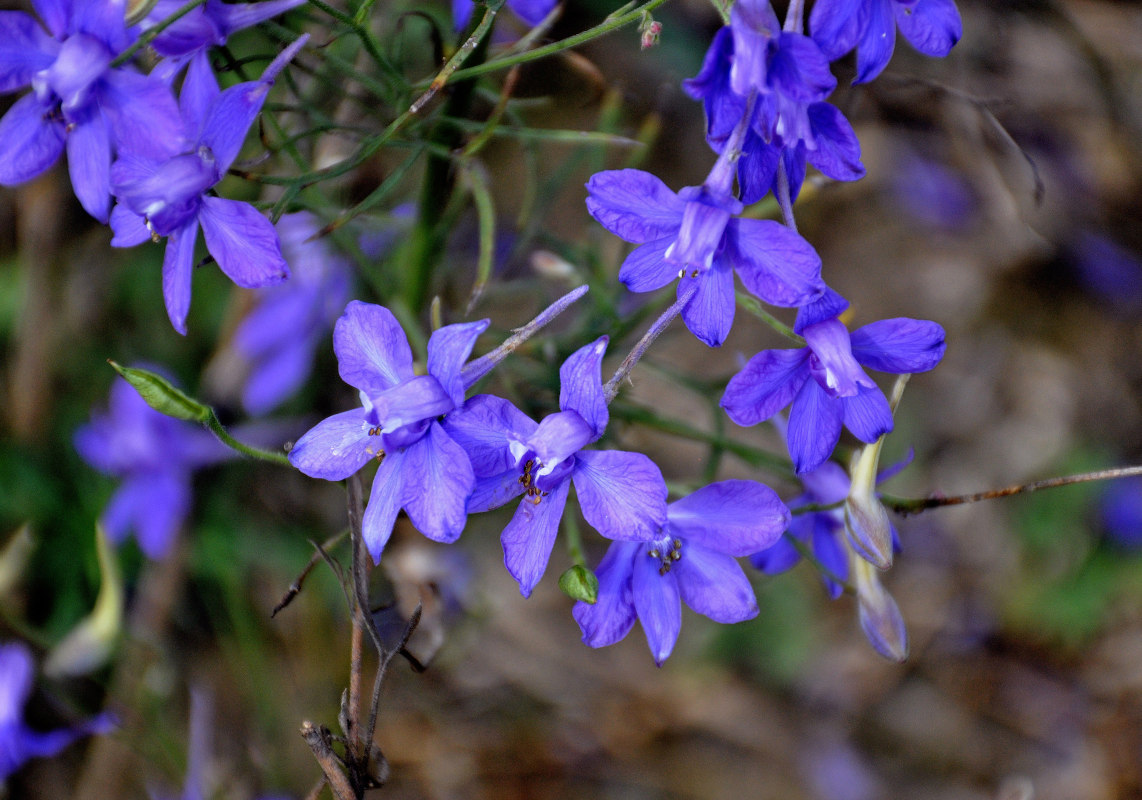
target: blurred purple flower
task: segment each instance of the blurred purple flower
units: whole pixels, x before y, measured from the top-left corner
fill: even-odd
[[[191,509],[191,473],[200,468],[226,459],[231,453],[206,431],[192,423],[170,417],[152,409],[125,380],[117,378],[112,385],[108,414],[93,414],[91,422],[76,431],[74,441],[77,451],[92,467],[123,481],[101,516],[101,522],[110,540],[120,544],[132,530],[141,549],[151,559],[161,559],[167,554],[180,526]]]
[[[31,15],[21,11],[0,11],[0,93],[13,92],[30,85],[33,91],[16,101],[0,121],[0,185],[16,185],[37,177],[54,164],[66,146],[72,187],[83,208],[100,222],[107,222],[111,206],[110,168],[113,152],[155,156],[179,135],[176,108],[168,87],[161,80],[122,68],[110,68],[111,61],[132,42],[124,22],[125,0],[36,0],[33,4],[47,28],[47,33]]]
[[[842,426],[847,428],[860,440],[870,444],[893,428],[892,416],[886,397],[861,366],[889,373],[915,373],[933,369],[942,359],[945,349],[943,328],[934,322],[900,318],[874,322],[850,333],[836,317],[849,304],[829,289],[821,300],[799,310],[795,330],[805,338],[807,347],[793,350],[766,350],[754,356],[728,383],[721,404],[734,423],[747,427],[766,420],[791,404],[787,434],[789,452],[799,475],[815,470],[830,456],[839,439]]]
[[[681,602],[717,622],[730,623],[753,618],[759,612],[751,585],[735,558],[758,552],[777,543],[790,521],[790,512],[770,488],[752,481],[731,480],[709,485],[667,506],[665,523],[649,537],[640,537],[640,541],[617,541],[611,545],[598,568],[599,589],[597,603],[576,602],[572,614],[581,628],[584,643],[594,647],[608,646],[624,638],[632,628],[636,617],[641,621],[653,657],[660,667],[672,651],[681,626]]]
[[[0,785],[25,762],[32,758],[54,756],[77,739],[89,735],[108,732],[113,724],[109,715],[100,715],[78,727],[42,732],[31,729],[23,721],[23,709],[31,693],[34,668],[32,655],[24,645],[18,642],[0,645]]]
[[[282,216],[277,227],[284,257],[291,267],[291,280],[259,293],[258,303],[238,328],[234,342],[235,349],[251,363],[251,370],[242,395],[243,406],[253,415],[265,415],[295,393],[309,375],[317,348],[348,301],[351,288],[351,274],[348,262],[335,254],[324,239],[309,240],[319,230],[315,218],[306,211]]]
[[[248,131],[263,104],[276,75],[308,40],[302,35],[267,67],[260,80],[241,83],[221,91],[206,58],[192,60],[181,90],[180,107],[184,137],[171,137],[162,154],[123,153],[111,168],[112,185],[119,202],[111,216],[112,246],[131,247],[153,238],[168,236],[163,266],[163,290],[167,311],[174,328],[184,335],[191,297],[191,284],[194,250],[200,224],[204,234],[207,248],[225,274],[241,287],[256,288],[278,283],[290,275],[273,224],[248,203],[221,198],[206,193],[220,181],[238,155]]]
[[[857,51],[857,75],[853,83],[862,83],[875,79],[890,61],[894,48],[897,27],[914,48],[927,56],[945,57],[962,35],[962,22],[954,0],[816,0],[810,16],[811,35],[831,61],[836,60],[855,47]]]
[[[1072,244],[1072,252],[1079,279],[1086,287],[1119,312],[1125,314],[1137,314],[1142,312],[1142,258],[1118,244],[1107,236],[1087,230],[1079,231]]]
[[[602,536],[623,540],[649,540],[665,521],[667,490],[659,468],[645,454],[582,449],[601,438],[610,419],[599,372],[608,339],[603,337],[573,353],[561,367],[560,411],[536,423],[504,399],[488,395],[473,396],[460,412],[446,419],[445,428],[468,454],[478,480],[467,507],[472,513],[499,507],[521,494],[525,495],[501,537],[506,568],[519,584],[521,593],[527,598],[545,572],[572,482],[584,517]]]
[[[1142,478],[1135,477],[1114,481],[1109,484],[1101,500],[1101,510],[1102,520],[1108,540],[1120,548],[1131,551],[1142,551]]]
[[[506,6],[531,27],[538,25],[551,11],[557,4],[558,0],[507,0]],[[461,29],[467,26],[475,4],[472,0],[452,0],[452,7],[455,26],[457,30]]]
[[[820,277],[821,261],[812,246],[795,232],[772,220],[733,219],[742,209],[742,204],[732,196],[733,168],[729,157],[722,155],[702,187],[686,187],[676,194],[654,175],[639,170],[627,169],[596,173],[587,183],[589,212],[603,227],[626,241],[640,245],[631,252],[620,268],[619,278],[631,292],[654,291],[679,278],[678,296],[685,295],[694,279],[699,286],[681,313],[690,331],[709,346],[720,346],[731,329],[735,311],[734,284],[735,269],[746,288],[765,302],[781,307],[796,307],[820,295],[826,287]]]
[[[488,321],[443,326],[432,334],[428,345],[427,374],[416,376],[407,338],[391,311],[383,307],[353,300],[336,323],[333,340],[342,380],[359,390],[363,407],[331,416],[303,435],[289,454],[290,462],[308,476],[334,481],[344,480],[374,458],[380,460],[363,521],[363,537],[373,558],[378,563],[400,509],[405,509],[414,526],[428,538],[445,543],[457,540],[466,522],[466,504],[476,482],[468,454],[455,442],[440,421],[463,404],[468,386],[460,373],[479,335],[487,328]]]
[[[913,154],[905,154],[900,159],[893,172],[892,187],[899,209],[929,226],[947,229],[958,229],[967,225],[978,210],[978,201],[968,181],[961,175],[936,161]]]

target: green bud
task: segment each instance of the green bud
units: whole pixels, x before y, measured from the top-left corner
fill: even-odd
[[[563,573],[559,579],[559,587],[567,595],[573,599],[582,601],[594,605],[597,599],[599,584],[597,577],[591,570],[582,565],[574,565]]]
[[[139,394],[152,408],[168,416],[199,423],[205,422],[211,415],[211,408],[199,402],[175,387],[162,377],[150,371],[129,367],[124,367],[113,361],[107,361]]]

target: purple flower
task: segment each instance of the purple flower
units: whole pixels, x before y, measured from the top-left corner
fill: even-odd
[[[848,303],[830,290],[821,301],[800,311],[795,329],[805,338],[807,347],[791,350],[766,350],[756,355],[729,382],[720,404],[734,422],[745,427],[765,421],[791,403],[787,435],[789,451],[798,475],[818,468],[831,455],[844,425],[861,441],[871,443],[892,429],[892,415],[884,394],[864,371],[861,365],[888,373],[917,373],[935,368],[945,352],[944,330],[934,322],[897,318],[872,323],[850,333],[836,317]]]
[[[302,4],[306,0],[269,0],[253,3],[227,3],[220,0],[208,0],[205,4],[196,7],[170,25],[151,41],[151,47],[166,60],[157,68],[164,77],[172,78],[190,59],[214,46],[223,46],[233,33],[268,20]],[[151,28],[168,18],[186,4],[180,0],[158,0],[140,25],[144,29]]]
[[[270,64],[260,80],[242,83],[221,91],[205,57],[192,60],[181,90],[180,108],[185,137],[170,139],[162,155],[121,154],[111,171],[113,189],[119,202],[111,216],[112,246],[134,246],[152,238],[168,237],[163,266],[163,291],[168,314],[175,329],[185,335],[191,295],[191,277],[198,230],[201,225],[208,249],[224,273],[240,287],[257,288],[280,282],[290,275],[272,224],[250,204],[206,194],[220,181],[236,158],[277,74],[308,39],[303,35]]]
[[[252,366],[242,396],[244,407],[253,415],[266,414],[297,391],[309,374],[317,347],[330,329],[349,299],[351,276],[348,262],[333,253],[324,239],[311,239],[317,232],[316,218],[305,212],[283,215],[277,226],[285,258],[292,266],[292,280],[260,292],[258,304],[242,323],[235,334],[234,347]]]
[[[226,459],[230,453],[213,436],[194,424],[167,416],[151,408],[125,380],[116,379],[112,386],[108,413],[93,415],[91,422],[76,431],[74,441],[77,451],[92,467],[123,481],[100,518],[110,540],[119,544],[133,531],[141,549],[149,558],[159,559],[165,556],[191,506],[191,480],[194,470]]]
[[[813,41],[800,33],[783,32],[769,3],[756,0],[738,0],[731,14],[731,24],[716,34],[698,75],[682,84],[690,96],[703,101],[707,117],[707,141],[720,154],[738,122],[746,111],[748,98],[755,92],[757,98],[737,169],[743,203],[758,201],[773,185],[780,159],[784,157],[792,198],[797,196],[808,161],[833,180],[857,180],[866,173],[860,159],[860,145],[849,123],[837,108],[823,102],[836,86],[827,60]]]
[[[556,5],[559,0],[507,0],[506,5],[521,19],[531,27],[538,25],[551,11]],[[458,30],[466,27],[475,4],[472,0],[452,0],[452,6],[455,25]]]
[[[790,523],[790,512],[771,489],[753,481],[731,480],[709,485],[668,506],[665,523],[649,537],[636,541],[613,542],[598,567],[599,591],[595,605],[577,601],[572,612],[582,631],[584,643],[597,648],[623,639],[633,626],[636,616],[641,621],[654,661],[661,666],[673,649],[681,626],[681,600],[695,611],[724,624],[756,617],[758,609],[751,585],[735,559],[772,546]]]
[[[698,280],[698,289],[681,312],[688,329],[709,346],[719,346],[729,333],[735,312],[734,270],[748,290],[772,306],[797,307],[820,295],[826,286],[820,279],[821,262],[813,247],[796,233],[778,223],[767,220],[732,219],[743,207],[730,193],[733,177],[729,158],[723,154],[702,187],[687,187],[675,195],[658,177],[636,169],[598,172],[588,181],[587,209],[610,232],[637,245],[620,267],[619,278],[630,291],[643,292],[659,289],[679,277],[678,296],[690,290],[690,282]]]
[[[469,456],[440,422],[463,404],[468,385],[460,373],[479,335],[487,328],[488,321],[450,325],[433,332],[428,345],[427,375],[415,375],[410,344],[394,316],[385,307],[352,301],[334,327],[334,347],[342,380],[359,390],[363,407],[331,416],[306,433],[289,453],[290,462],[308,476],[335,481],[348,478],[374,457],[380,461],[363,521],[363,537],[373,558],[378,563],[399,511],[403,508],[418,531],[434,541],[451,542],[459,538],[466,521],[466,504],[476,482]]]
[[[857,74],[855,84],[873,80],[887,65],[893,53],[897,26],[912,46],[925,55],[945,57],[962,35],[962,22],[954,0],[816,0],[810,16],[810,29],[813,38],[831,61],[839,58],[855,47],[857,51]]]
[[[46,732],[34,731],[23,722],[23,708],[31,693],[34,667],[32,655],[22,643],[14,642],[0,645],[0,785],[25,762],[32,758],[54,756],[80,737],[106,732],[112,725],[110,717],[101,715],[76,728],[67,728]]]
[[[16,185],[35,178],[54,164],[66,146],[72,187],[86,212],[105,223],[111,208],[109,172],[113,151],[155,155],[179,134],[173,97],[163,81],[125,69],[111,69],[110,62],[131,43],[124,19],[124,0],[37,0],[34,5],[48,28],[46,33],[31,15],[18,11],[0,11],[0,93],[13,92],[30,85],[33,91],[16,101],[0,121],[0,185]]]
[[[842,537],[844,527],[843,514],[839,508],[832,510],[794,514],[788,528],[787,535],[767,549],[750,556],[753,566],[770,575],[780,574],[792,568],[801,560],[801,554],[788,537],[792,537],[810,547],[815,557],[840,580],[848,580],[848,557]],[[792,509],[811,504],[828,505],[844,502],[849,490],[849,477],[841,466],[832,462],[825,462],[819,467],[800,476],[805,492],[789,504]],[[841,584],[822,572],[821,577],[831,597],[836,600],[844,590]]]
[[[665,520],[667,490],[659,468],[641,453],[583,450],[603,435],[610,418],[599,373],[608,339],[603,337],[573,353],[561,366],[560,410],[537,424],[506,400],[485,394],[471,398],[460,413],[452,415],[444,424],[449,433],[467,451],[478,480],[467,509],[473,513],[501,506],[521,494],[525,495],[501,537],[507,570],[518,581],[522,595],[528,597],[546,569],[570,488],[573,482],[583,515],[590,525],[607,538],[645,540],[654,536]]]

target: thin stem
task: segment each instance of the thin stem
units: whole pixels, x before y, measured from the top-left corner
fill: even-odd
[[[446,83],[467,79],[523,63],[534,61],[577,46],[642,19],[644,14],[664,4],[667,0],[648,0],[650,1],[628,12],[608,18],[598,25],[568,38],[527,52],[499,58],[477,66],[456,70],[447,78]]]
[[[206,0],[192,0],[185,5],[179,8],[176,12],[145,32],[131,45],[110,62],[109,69],[121,66],[129,60],[141,49],[145,47],[169,26],[197,7],[205,4]]]
[[[467,390],[494,368],[500,362],[542,328],[588,291],[588,286],[583,285],[564,295],[524,326],[515,330],[512,335],[499,346],[489,353],[468,363],[461,372],[461,377]]]
[[[763,308],[761,304],[757,299],[743,291],[737,290],[735,294],[737,305],[756,317],[782,335],[788,338],[800,347],[806,346],[805,340],[794,332],[794,330],[779,320]]]
[[[205,427],[219,439],[226,446],[240,453],[249,457],[278,464],[282,466],[291,467],[288,457],[283,453],[253,447],[244,444],[236,439],[227,432],[219,420],[214,410],[210,407],[208,417],[203,423]]]
[[[783,31],[801,34],[804,28],[803,11],[803,0],[790,0],[785,19]]]
[[[582,542],[581,531],[573,515],[563,515],[563,528],[566,547],[569,559],[575,565],[586,566],[586,560]]]
[[[609,405],[618,393],[618,386],[629,374],[651,345],[665,330],[695,294],[698,288],[698,280],[693,280],[678,299],[656,320],[623,361],[609,381],[603,386],[604,396]]]
[[[969,494],[948,497],[944,496],[934,496],[916,499],[907,499],[881,495],[881,500],[885,506],[903,515],[917,514],[933,508],[978,502],[1080,483],[1137,476],[1142,476],[1142,465],[1138,466],[1115,468],[1066,476],[1051,478],[1020,485]]]
[[[776,195],[783,214],[786,226],[796,233],[797,229],[794,217],[789,180],[783,157],[779,157],[776,179]]]
[[[485,13],[480,22],[471,34],[431,82],[428,88],[409,108],[410,113],[418,114],[449,81],[452,75],[457,72],[460,66],[475,50],[485,38],[491,28],[497,13],[503,4],[504,0],[494,0],[487,5]]]

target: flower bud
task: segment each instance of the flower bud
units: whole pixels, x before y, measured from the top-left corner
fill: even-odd
[[[892,528],[886,511],[876,495],[875,484],[880,452],[884,436],[861,449],[852,466],[850,490],[844,506],[845,528],[849,542],[858,555],[882,570],[891,567],[893,554]]]
[[[109,364],[128,382],[151,407],[163,414],[179,419],[195,422],[205,422],[211,416],[211,408],[190,397],[162,377],[147,370],[123,366],[109,360]]]
[[[662,23],[655,20],[648,13],[644,18],[639,27],[641,49],[647,49],[657,44],[662,30]]]
[[[907,634],[901,612],[896,602],[880,583],[876,568],[854,552],[852,556],[852,572],[857,595],[859,620],[866,637],[879,654],[888,659],[900,663],[908,658]]]
[[[595,574],[585,566],[577,564],[565,571],[559,578],[559,587],[567,595],[573,599],[582,601],[591,605],[595,604],[598,596],[599,582]]]

